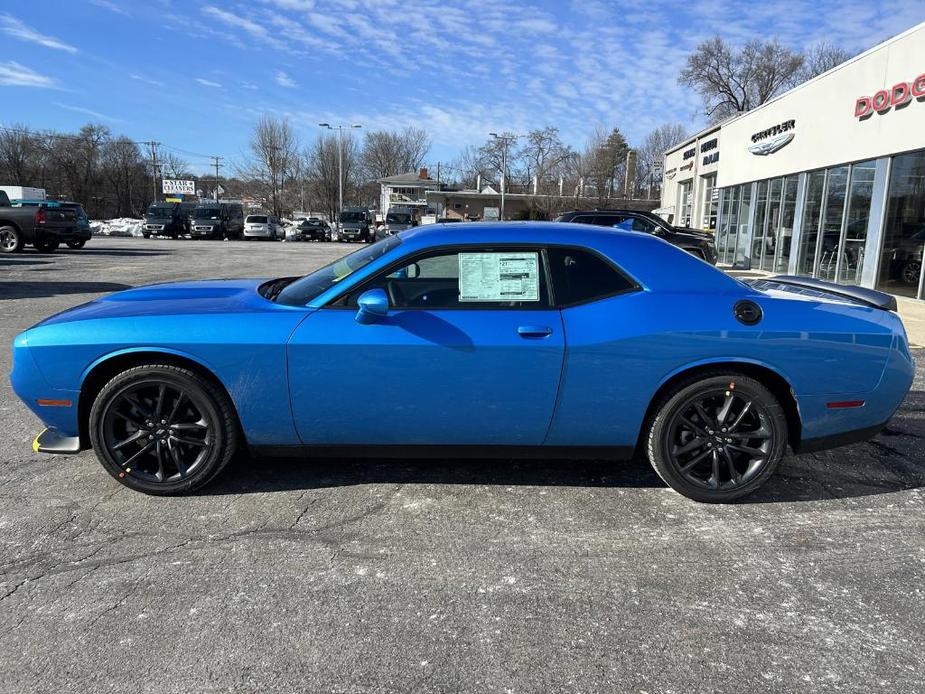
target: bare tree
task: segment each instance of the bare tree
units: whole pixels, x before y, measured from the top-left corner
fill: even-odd
[[[16,123],[6,128],[0,129],[0,179],[20,185],[35,185],[41,156],[41,142],[38,134],[33,132],[24,125]]]
[[[687,67],[680,72],[679,81],[682,85],[696,89],[703,99],[706,115],[715,123],[736,113],[748,111],[768,101],[790,85],[803,66],[804,58],[775,41],[763,42],[756,39],[747,43],[740,49],[731,46],[718,36],[701,44],[687,59]]]
[[[410,126],[400,132],[390,131],[370,131],[365,134],[362,152],[362,163],[365,178],[372,180],[418,170],[422,165],[431,145],[429,134],[422,129]]]
[[[498,172],[490,170],[489,165],[483,156],[479,147],[472,145],[468,145],[461,150],[457,157],[448,167],[451,177],[464,187],[472,189],[477,188],[480,180],[483,186],[489,183]]]
[[[250,158],[241,166],[237,167],[239,175],[252,182],[257,189],[258,194],[267,199],[274,215],[282,216],[282,188],[287,171],[298,154],[298,142],[295,134],[287,119],[263,116],[255,126],[250,143]]]
[[[337,135],[333,134],[321,133],[310,147],[303,152],[304,165],[312,182],[310,194],[313,205],[325,210],[332,220],[339,214],[338,205],[338,144]],[[357,140],[350,133],[343,133],[342,154],[344,189],[344,204],[348,205],[357,202],[359,193],[360,149]]]
[[[571,147],[562,142],[557,128],[548,126],[544,128],[532,130],[528,133],[518,154],[518,158],[523,164],[528,184],[532,184],[534,195],[531,206],[539,217],[547,218],[559,206],[554,196],[558,196],[560,179],[573,169],[575,154]]]
[[[686,129],[682,124],[663,124],[648,133],[642,143],[637,149],[637,183],[639,188],[652,195],[657,195],[661,186],[661,178],[654,175],[656,169],[662,165],[666,151],[682,141],[687,137]]]
[[[125,216],[137,213],[139,209],[135,204],[141,202],[139,193],[148,190],[144,159],[136,144],[127,137],[121,136],[103,144],[101,159],[103,176],[108,185],[106,191],[114,209],[116,216]]]
[[[177,155],[169,151],[165,151],[159,154],[158,162],[160,169],[161,175],[165,178],[177,179],[184,178],[189,175],[189,164]]]
[[[798,72],[796,82],[801,83],[813,78],[845,62],[854,56],[854,54],[827,41],[822,41],[812,46],[806,53],[802,69]]]

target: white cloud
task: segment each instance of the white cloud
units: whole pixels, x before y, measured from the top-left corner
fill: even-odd
[[[202,9],[203,13],[223,23],[243,30],[257,38],[265,39],[269,37],[267,30],[260,24],[252,20],[212,6],[207,6]]]
[[[19,86],[49,88],[56,87],[56,79],[40,74],[25,66],[13,61],[0,62],[0,86]]]
[[[150,85],[155,86],[162,87],[164,86],[164,82],[149,78],[136,74],[131,74],[130,79],[143,82]]]
[[[223,84],[203,78],[198,77],[194,79],[198,83],[205,86],[213,88],[221,88]]]
[[[91,3],[97,6],[115,13],[127,16],[130,14],[126,10],[110,0],[91,0]]]
[[[26,25],[19,20],[9,15],[2,15],[0,18],[0,31],[17,39],[41,45],[47,48],[65,51],[71,53],[78,53],[77,48],[43,32],[40,32]]]
[[[275,77],[275,82],[279,85],[286,88],[294,88],[298,86],[296,82],[292,78],[282,71],[278,71]]]
[[[54,102],[55,105],[63,109],[79,113],[90,116],[99,120],[102,120],[114,122],[120,122],[123,120],[121,119],[109,116],[85,107],[70,105],[58,102]]]

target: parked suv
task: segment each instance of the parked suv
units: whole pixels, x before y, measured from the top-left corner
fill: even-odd
[[[84,247],[87,241],[92,238],[92,232],[89,218],[87,214],[80,203],[69,201],[61,201],[57,204],[63,208],[73,209],[77,216],[77,232],[73,238],[65,241],[66,245],[72,249],[80,249]]]
[[[240,203],[212,202],[203,202],[198,204],[191,214],[190,232],[191,238],[204,238],[221,240],[222,238],[233,239],[240,239],[243,233],[244,221],[243,208]]]
[[[175,239],[180,235],[188,232],[188,222],[181,213],[179,203],[173,202],[154,202],[148,208],[145,213],[142,233],[145,238],[152,236],[168,236]]]
[[[12,206],[6,192],[0,190],[0,252],[7,253],[19,252],[27,242],[41,252],[54,252],[62,242],[66,243],[79,238],[77,216],[75,210],[38,200],[36,205],[22,205]]]
[[[369,209],[362,207],[347,207],[342,210],[340,217],[340,229],[339,240],[348,242],[355,241],[371,242],[375,240],[375,219],[373,214]]]
[[[653,234],[714,265],[717,261],[717,254],[713,234],[695,229],[673,226],[654,213],[641,211],[608,209],[596,209],[594,210],[577,210],[564,213],[557,218],[557,222],[581,223],[607,227],[612,227],[624,230]]]

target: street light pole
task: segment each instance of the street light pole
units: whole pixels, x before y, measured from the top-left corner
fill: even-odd
[[[337,131],[338,155],[338,208],[337,215],[338,229],[340,225],[340,218],[343,207],[343,184],[342,139],[342,132],[346,129],[361,128],[362,124],[338,125],[332,125],[328,123],[319,123],[319,127]]]

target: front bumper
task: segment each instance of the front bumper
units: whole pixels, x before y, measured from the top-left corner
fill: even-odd
[[[78,436],[68,436],[63,434],[53,427],[45,428],[33,441],[32,446],[34,452],[37,452],[62,455],[73,455],[80,452],[80,440]]]

